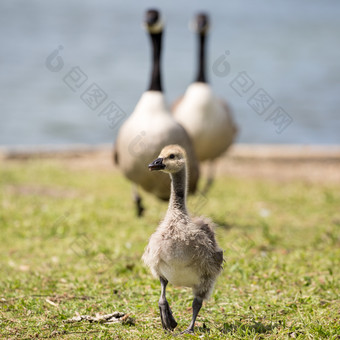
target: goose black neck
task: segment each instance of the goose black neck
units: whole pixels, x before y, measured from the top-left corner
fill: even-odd
[[[161,76],[160,64],[161,58],[161,50],[162,36],[162,32],[154,34],[150,34],[152,45],[153,52],[152,69],[151,80],[150,85],[148,90],[157,91],[162,91]]]
[[[200,82],[205,83],[207,82],[205,69],[205,64],[206,60],[205,51],[206,35],[204,33],[200,33],[199,35],[198,33],[199,44],[199,48],[198,67],[198,72],[196,80],[196,82]]]
[[[169,205],[169,211],[173,212],[174,211],[179,211],[183,213],[187,214],[186,205],[186,194],[187,189],[186,180],[186,171],[185,167],[180,171],[176,173],[172,174],[171,175],[171,193]]]

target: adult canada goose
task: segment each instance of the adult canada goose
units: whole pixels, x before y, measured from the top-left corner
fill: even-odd
[[[147,191],[155,195],[162,200],[168,200],[170,193],[170,180],[165,174],[157,173],[150,174],[145,166],[145,162],[151,162],[157,155],[160,149],[166,145],[175,143],[184,147],[188,155],[190,176],[189,189],[190,194],[195,192],[199,174],[199,167],[196,158],[191,140],[184,128],[175,120],[166,105],[162,87],[160,63],[163,26],[160,14],[157,10],[147,10],[144,23],[151,40],[153,51],[153,62],[150,86],[140,99],[133,112],[121,127],[116,140],[114,152],[114,161],[127,178]],[[137,205],[138,216],[142,216],[143,208],[138,193],[135,198]]]
[[[208,298],[212,290],[217,277],[222,269],[223,251],[218,247],[210,220],[199,218],[193,219],[189,216],[186,207],[187,169],[186,154],[183,148],[177,145],[169,145],[162,150],[158,158],[148,165],[150,170],[160,170],[169,174],[171,178],[171,195],[166,215],[151,238],[143,256],[144,263],[150,267],[152,273],[155,277],[160,279],[161,287],[161,293],[159,304],[162,325],[165,330],[173,330],[177,325],[166,298],[166,287],[169,282],[176,286],[182,286],[191,287],[194,295],[192,320],[185,332],[190,333],[194,332],[194,326],[196,318],[204,300]]]
[[[207,81],[206,72],[206,55],[205,50],[206,36],[209,29],[209,19],[206,13],[197,14],[193,25],[199,41],[198,58],[198,72],[195,80],[188,88],[183,96],[175,102],[172,109],[175,118],[186,130],[189,134],[194,144],[196,154],[199,161],[214,160],[227,150],[232,143],[237,133],[237,128],[233,120],[229,107],[225,102],[214,95],[210,86]],[[206,191],[212,182],[212,172],[207,183]],[[214,164],[210,164],[210,170],[211,172]]]

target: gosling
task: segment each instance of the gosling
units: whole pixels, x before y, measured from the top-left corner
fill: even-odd
[[[187,159],[185,150],[178,145],[170,145],[163,148],[158,158],[149,165],[149,171],[159,170],[169,174],[171,179],[171,191],[168,209],[165,217],[151,238],[143,256],[144,263],[150,268],[153,275],[161,281],[161,295],[159,301],[159,306],[162,325],[165,330],[173,331],[177,325],[166,297],[166,287],[169,282],[176,286],[191,287],[194,295],[192,306],[192,320],[189,326],[183,333],[194,333],[195,321],[204,301],[210,296],[216,280],[222,269],[223,257],[223,251],[218,247],[213,229],[212,223],[206,219],[198,218],[192,219],[187,212],[186,201],[188,176],[187,169]]]

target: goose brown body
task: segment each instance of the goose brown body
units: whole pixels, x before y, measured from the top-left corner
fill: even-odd
[[[189,156],[189,170],[191,175],[191,179],[189,185],[189,192],[195,193],[199,175],[198,168],[198,164],[192,143],[187,133],[181,125],[176,122],[167,109],[163,93],[158,91],[146,91],[142,96],[134,111],[121,128],[116,141],[115,150],[116,163],[125,176],[134,183],[140,186],[145,190],[164,200],[168,200],[170,196],[170,181],[169,177],[162,173],[156,172],[151,174],[145,166],[145,162],[149,163],[157,157],[159,150],[170,143],[175,143],[183,146],[186,150]]]

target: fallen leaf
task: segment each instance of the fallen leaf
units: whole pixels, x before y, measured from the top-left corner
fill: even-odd
[[[58,304],[57,304],[50,300],[46,298],[45,301],[50,304],[56,307],[58,307]]]

